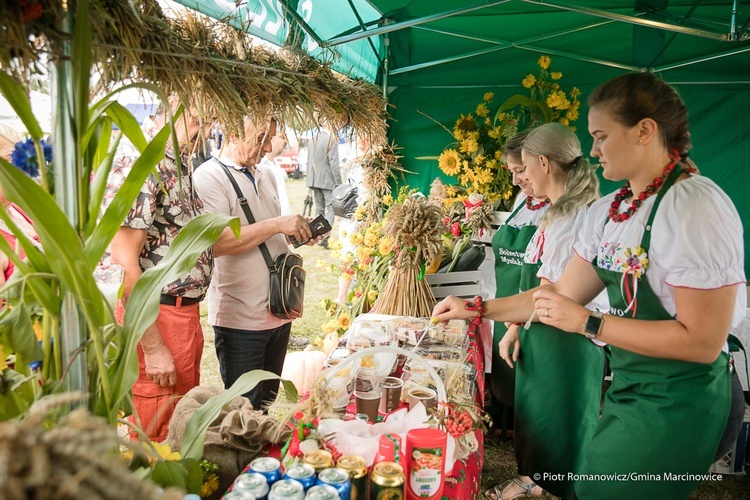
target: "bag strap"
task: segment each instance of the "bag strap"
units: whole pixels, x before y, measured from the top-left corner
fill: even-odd
[[[253,224],[256,222],[249,207],[248,200],[244,196],[238,184],[226,165],[214,157],[216,161],[222,168],[229,179],[237,195],[241,207],[247,219],[249,224]],[[266,245],[265,242],[258,246],[263,256],[269,271],[273,270],[274,264]]]

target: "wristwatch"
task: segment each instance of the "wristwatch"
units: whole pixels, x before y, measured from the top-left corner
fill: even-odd
[[[584,325],[584,333],[587,338],[592,339],[596,339],[600,332],[603,325],[603,314],[598,311],[592,311],[588,317]]]

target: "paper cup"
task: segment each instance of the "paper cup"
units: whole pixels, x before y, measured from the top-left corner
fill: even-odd
[[[369,422],[375,423],[377,420],[379,403],[381,398],[381,391],[361,392],[355,390],[356,412],[357,414],[362,413],[367,414]]]
[[[409,399],[409,408],[411,409],[421,401],[427,410],[433,409],[436,405],[437,401],[437,395],[434,390],[424,387],[418,387],[420,386],[411,388],[408,393]]]
[[[396,410],[400,404],[401,394],[403,386],[403,382],[401,379],[394,377],[387,377],[382,385],[382,394],[378,410],[382,413],[388,414]]]

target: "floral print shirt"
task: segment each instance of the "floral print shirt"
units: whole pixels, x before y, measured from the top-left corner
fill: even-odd
[[[165,159],[157,165],[158,178],[152,173],[147,179],[122,225],[148,232],[145,244],[140,256],[140,266],[144,271],[158,264],[165,256],[171,243],[182,228],[193,218],[203,213],[203,205],[193,188],[192,178],[183,162],[181,179],[179,179],[175,160],[166,154]],[[204,296],[210,282],[213,265],[212,249],[210,248],[202,254],[189,274],[178,279],[163,288],[162,293],[169,295],[195,298]],[[105,210],[111,203],[115,195],[124,182],[138,156],[134,148],[123,147],[117,152],[106,188],[103,205]]]

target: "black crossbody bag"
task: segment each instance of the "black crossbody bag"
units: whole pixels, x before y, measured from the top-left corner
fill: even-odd
[[[259,247],[268,268],[270,280],[269,295],[269,310],[274,316],[284,319],[296,319],[302,316],[303,309],[304,291],[306,273],[303,267],[303,259],[297,254],[289,252],[278,255],[275,260],[272,260],[266,244],[262,242]],[[248,202],[230,171],[225,165],[217,160],[228,177],[238,197],[241,206],[249,224],[256,222],[249,207]]]

